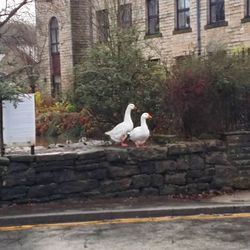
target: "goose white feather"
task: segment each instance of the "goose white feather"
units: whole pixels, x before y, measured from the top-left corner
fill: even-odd
[[[129,133],[130,140],[131,140],[135,143],[136,147],[142,147],[149,137],[150,136],[150,132],[147,125],[146,121],[147,119],[151,119],[152,117],[151,115],[147,113],[143,113],[141,116],[141,125],[135,128],[130,132]]]
[[[128,131],[129,133],[133,128],[134,127],[133,122],[131,118],[131,111],[136,108],[134,104],[129,104],[126,109],[123,122],[122,122],[118,124],[111,130],[107,132],[105,132],[105,134],[110,136],[110,138],[114,141],[122,144],[122,146],[128,146],[122,142],[127,138]]]

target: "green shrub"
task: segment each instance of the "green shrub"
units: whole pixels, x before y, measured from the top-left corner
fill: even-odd
[[[146,112],[159,113],[161,89],[166,77],[165,69],[160,65],[156,65],[149,61],[142,55],[141,46],[139,43],[138,32],[134,29],[128,30],[117,30],[113,31],[111,40],[106,43],[97,43],[89,52],[88,57],[82,65],[78,65],[76,69],[76,82],[75,101],[79,108],[85,107],[90,111],[93,117],[100,122],[115,124],[123,118],[125,109],[128,103],[133,103],[140,108],[140,112]]]

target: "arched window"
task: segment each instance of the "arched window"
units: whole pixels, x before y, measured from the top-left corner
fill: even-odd
[[[59,53],[59,33],[58,22],[56,18],[57,17],[52,17],[50,23],[50,33],[51,49],[51,53]]]
[[[58,22],[56,17],[52,17],[50,21],[49,27],[50,33],[50,39],[51,59],[51,83],[52,81],[51,92],[53,97],[59,97],[61,92],[61,74],[60,57],[60,53],[59,48],[60,50],[59,43],[59,27]]]

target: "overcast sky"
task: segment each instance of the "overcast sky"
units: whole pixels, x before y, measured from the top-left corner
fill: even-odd
[[[28,4],[21,8],[18,12],[18,19],[24,19],[26,21],[31,22],[35,22],[35,11],[34,0],[33,2]],[[11,6],[11,10],[12,9],[19,3],[23,1],[21,0],[7,0],[8,6]],[[0,0],[0,13],[1,11],[1,10],[5,9],[6,5],[6,0]]]

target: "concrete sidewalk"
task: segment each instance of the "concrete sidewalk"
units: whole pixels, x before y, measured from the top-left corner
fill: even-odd
[[[184,199],[180,200],[174,199],[170,199],[167,197],[147,197],[125,198],[101,199],[83,201],[73,199],[47,203],[20,205],[11,206],[11,207],[6,206],[0,207],[0,226],[10,226],[36,224],[53,223],[79,222],[82,221],[105,220],[113,219],[130,218],[156,217],[167,216],[178,216],[204,214],[248,213],[250,213],[250,191],[244,191],[231,194],[220,195],[205,199],[197,200]]]

